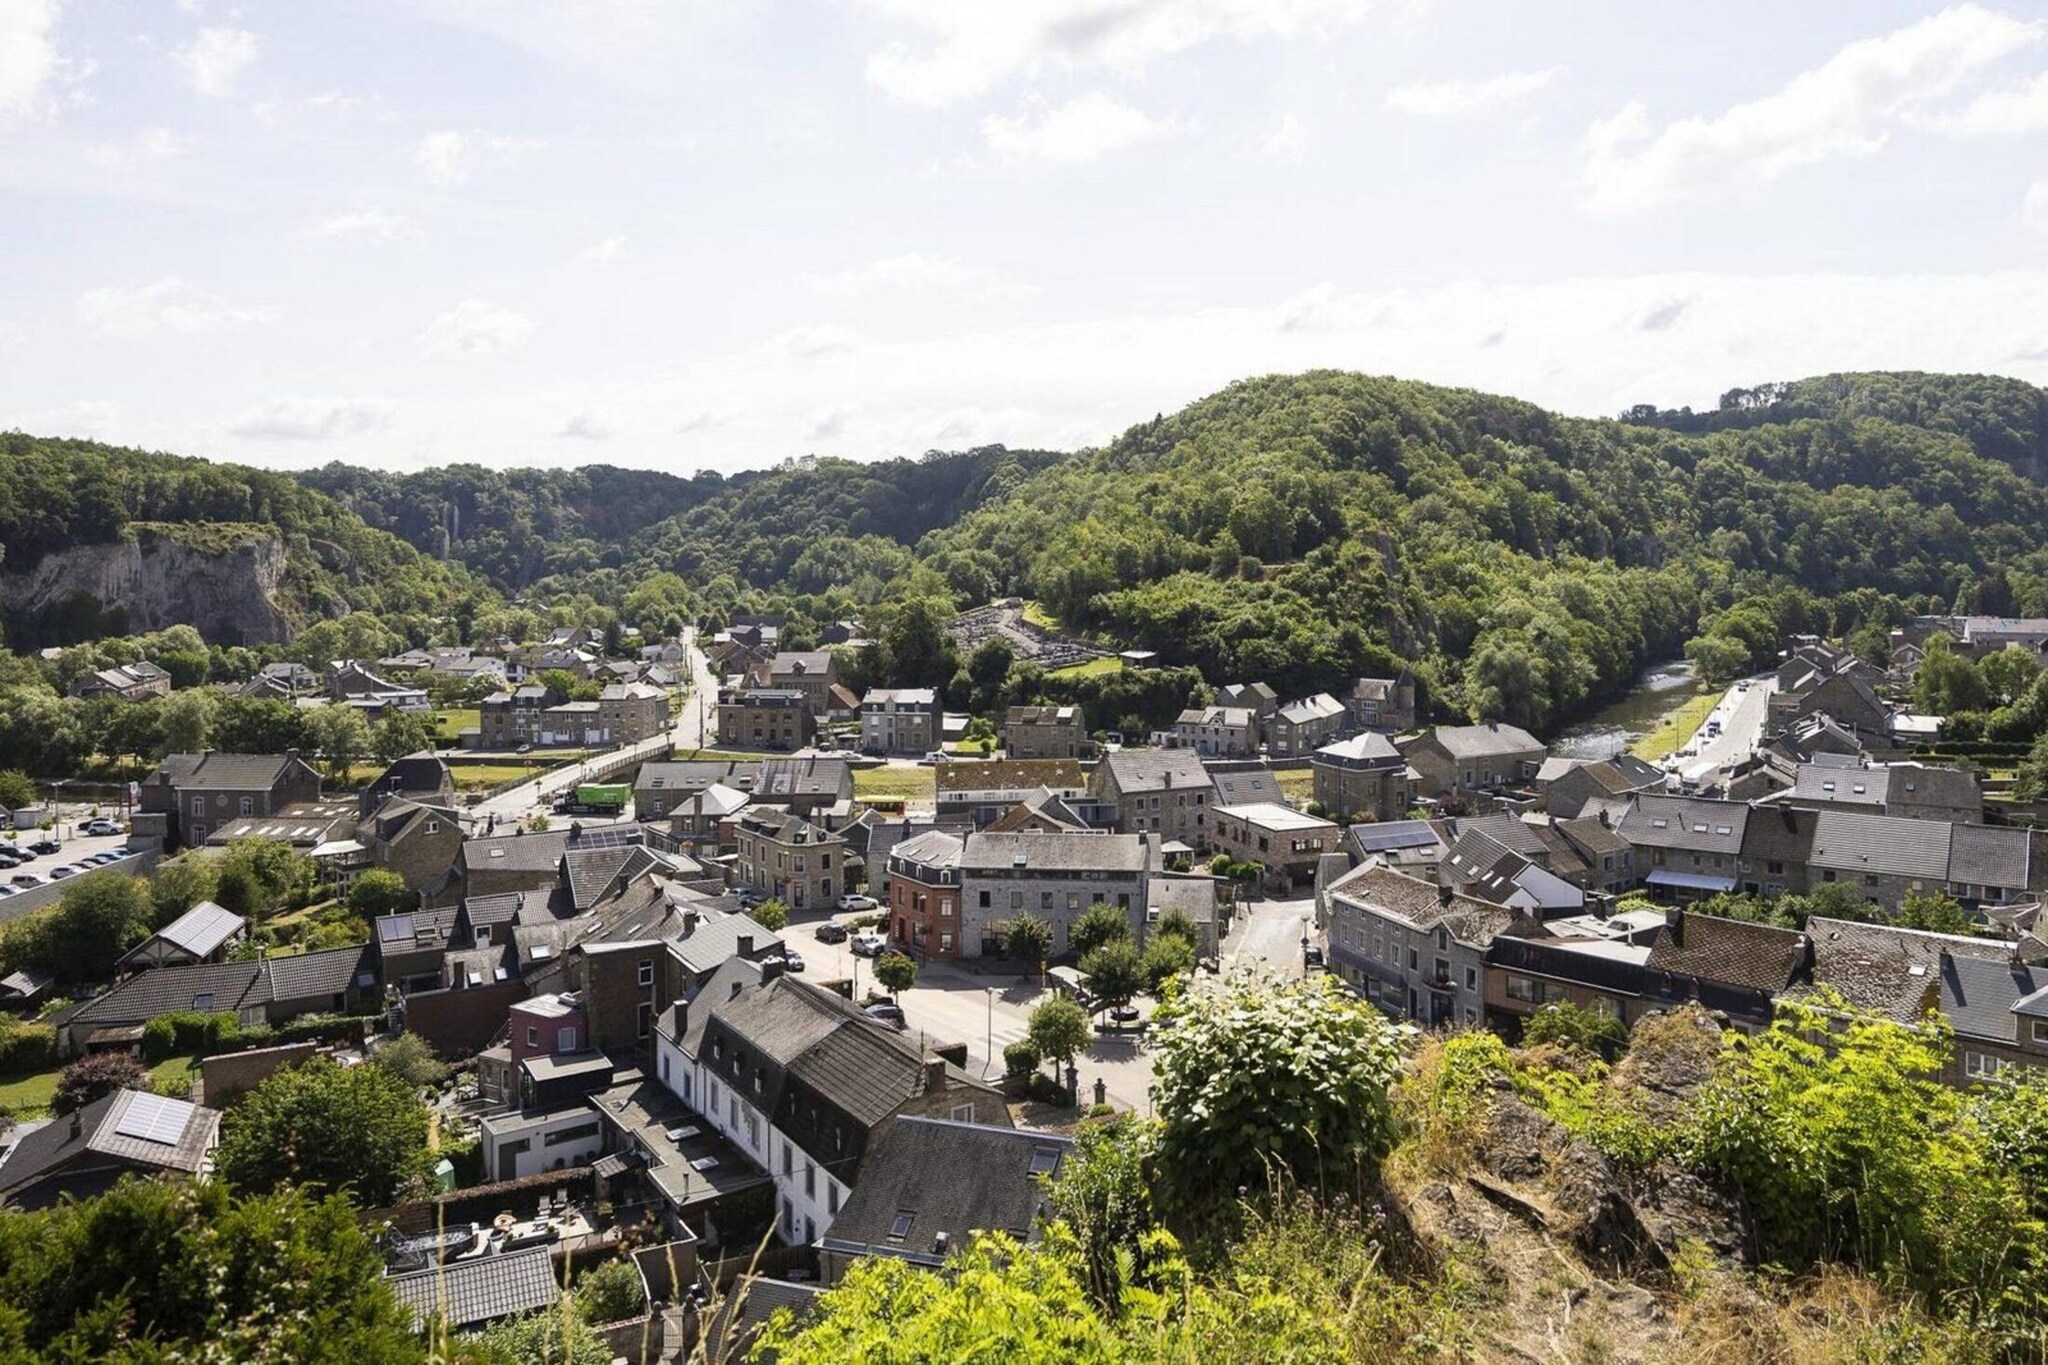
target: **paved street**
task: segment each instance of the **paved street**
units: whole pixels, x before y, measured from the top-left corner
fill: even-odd
[[[1302,937],[1315,937],[1313,897],[1281,899],[1258,899],[1241,908],[1235,923],[1223,946],[1221,962],[1226,975],[1241,971],[1251,971],[1284,978],[1299,978],[1303,972]]]
[[[1675,756],[1684,782],[1700,784],[1720,770],[1732,767],[1750,758],[1762,734],[1767,716],[1769,699],[1776,688],[1775,675],[1765,674],[1732,684],[1702,723],[1693,740]],[[1721,726],[1720,733],[1710,736],[1708,730],[1717,720]]]

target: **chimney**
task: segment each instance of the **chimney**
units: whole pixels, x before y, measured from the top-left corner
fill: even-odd
[[[1608,808],[1603,805],[1598,812],[1598,820],[1602,827],[1612,827],[1611,814]]]
[[[1441,882],[1437,888],[1437,896],[1440,907],[1448,908],[1453,900],[1454,892],[1450,885]]]
[[[946,1061],[943,1057],[932,1056],[924,1060],[925,1082],[925,1093],[938,1093],[946,1088]]]
[[[71,1115],[70,1122],[70,1136],[75,1139],[81,1137],[83,1125],[82,1111],[74,1110]]]
[[[1666,913],[1666,924],[1674,943],[1682,947],[1684,942],[1684,934],[1685,912],[1682,906],[1674,906]]]
[[[742,934],[737,936],[736,949],[738,955],[744,957],[751,957],[755,943],[754,936],[750,934]]]
[[[682,927],[683,937],[687,938],[695,932],[700,922],[699,912],[693,909],[684,912],[682,918]]]
[[[1815,963],[1815,945],[1811,934],[1802,933],[1799,940],[1797,962],[1795,974],[1811,981]]]
[[[298,758],[300,750],[295,746],[285,748],[285,755],[290,758]]]

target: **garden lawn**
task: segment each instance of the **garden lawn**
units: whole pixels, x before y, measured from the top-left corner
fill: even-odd
[[[1313,795],[1313,768],[1277,770],[1274,774],[1284,796],[1298,806],[1305,806]]]
[[[196,1054],[170,1057],[150,1068],[151,1087],[160,1091],[169,1083],[177,1083],[189,1087],[197,1077],[199,1069],[199,1060]]]
[[[480,707],[459,707],[442,710],[434,714],[439,738],[450,744],[454,743],[461,729],[480,729]]]
[[[16,1075],[0,1078],[0,1106],[18,1118],[38,1117],[47,1112],[56,1087],[57,1070],[53,1068],[49,1071]]]

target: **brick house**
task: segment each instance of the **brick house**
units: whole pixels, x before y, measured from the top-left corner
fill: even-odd
[[[1265,868],[1264,885],[1278,893],[1312,880],[1319,859],[1325,854],[1339,852],[1339,828],[1332,822],[1276,803],[1258,802],[1241,805],[1218,805],[1212,810],[1212,843],[1235,860],[1255,862]]]
[[[964,840],[940,830],[930,830],[894,844],[888,851],[888,932],[896,943],[920,955],[949,959],[961,956],[962,898],[960,859],[964,849]]]
[[[843,837],[812,824],[795,814],[757,807],[749,810],[733,821],[737,854],[734,866],[735,885],[782,901],[793,909],[828,908],[849,888],[846,863],[847,845]]]

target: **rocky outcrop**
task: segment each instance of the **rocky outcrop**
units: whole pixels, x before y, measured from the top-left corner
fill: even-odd
[[[288,639],[292,627],[278,600],[286,569],[286,550],[280,539],[257,528],[190,527],[177,531],[132,525],[117,542],[76,547],[47,555],[28,570],[0,573],[0,609],[15,621],[47,620],[77,609],[79,603],[95,603],[100,614],[123,613],[128,632],[154,631],[175,624],[192,624],[208,641],[256,643]]]

